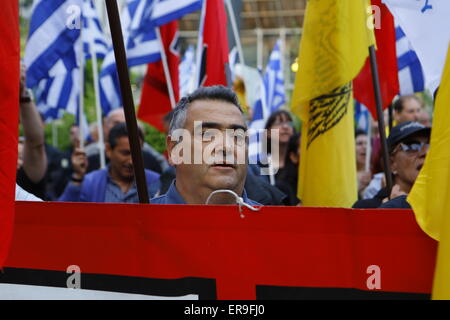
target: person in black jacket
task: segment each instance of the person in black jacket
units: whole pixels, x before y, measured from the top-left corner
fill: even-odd
[[[300,134],[294,134],[289,140],[286,156],[284,163],[284,168],[279,171],[276,181],[276,187],[288,196],[288,205],[297,206],[300,202],[297,196],[298,176],[299,165],[300,159]]]
[[[424,163],[426,155],[428,151],[431,129],[417,122],[410,121],[401,123],[392,129],[387,141],[394,186],[390,192],[385,188],[380,191],[375,198],[355,203],[353,207],[361,208],[365,205],[375,204],[381,200],[379,208],[411,208],[406,199]]]

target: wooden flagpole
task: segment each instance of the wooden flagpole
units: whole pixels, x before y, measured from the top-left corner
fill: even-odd
[[[393,184],[391,172],[390,167],[388,150],[386,137],[386,133],[383,113],[382,106],[382,99],[380,87],[378,70],[376,57],[375,46],[371,45],[369,48],[370,63],[371,67],[372,79],[374,90],[379,130],[381,142],[381,146],[383,151],[383,159],[384,169],[388,191],[391,192]]]
[[[124,42],[121,25],[118,6],[116,0],[105,0],[113,45],[117,69],[121,91],[124,110],[129,137],[134,171],[139,199],[140,203],[149,203],[148,193],[142,154],[139,140],[138,129],[132,92],[130,82],[128,67]]]

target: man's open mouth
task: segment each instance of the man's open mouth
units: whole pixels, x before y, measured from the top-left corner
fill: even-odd
[[[231,164],[224,163],[222,164],[213,164],[212,167],[230,168],[235,168],[235,165]]]

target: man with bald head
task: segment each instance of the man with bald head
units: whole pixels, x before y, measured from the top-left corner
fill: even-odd
[[[168,166],[167,160],[160,154],[149,145],[145,142],[142,149],[144,161],[144,168],[160,173],[162,173]],[[111,111],[105,119],[103,128],[105,141],[108,141],[109,133],[112,128],[117,124],[126,122],[125,116],[123,108],[119,108]],[[98,142],[87,146],[85,151],[88,158],[88,167],[87,172],[91,172],[100,168],[100,157],[99,153],[100,151]],[[144,131],[142,126],[140,126],[142,131]]]

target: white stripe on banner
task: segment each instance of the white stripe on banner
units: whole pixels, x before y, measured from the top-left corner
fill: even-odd
[[[170,297],[149,295],[126,293],[106,291],[83,289],[62,288],[45,286],[10,284],[6,284],[0,283],[0,300],[199,300],[199,296],[194,294],[184,295],[186,296]]]

